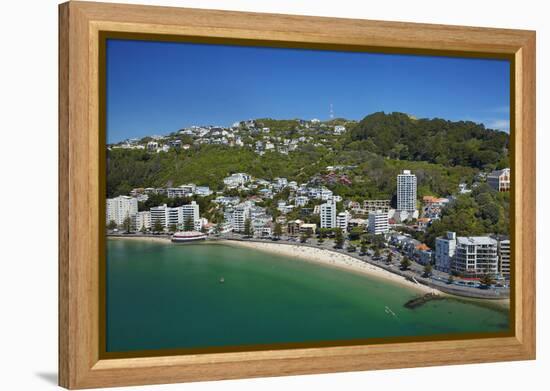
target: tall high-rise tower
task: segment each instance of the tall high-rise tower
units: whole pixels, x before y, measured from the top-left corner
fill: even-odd
[[[414,212],[416,210],[417,192],[417,180],[416,175],[412,174],[410,170],[403,170],[403,172],[397,176],[397,210],[402,211]]]

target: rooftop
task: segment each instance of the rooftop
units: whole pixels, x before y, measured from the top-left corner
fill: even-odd
[[[486,236],[477,236],[475,237],[457,237],[457,242],[458,244],[469,245],[494,245],[498,244],[496,240]]]

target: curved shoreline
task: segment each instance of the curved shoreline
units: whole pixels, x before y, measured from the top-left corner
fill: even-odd
[[[492,307],[510,309],[510,299],[502,299],[474,297],[459,295],[443,291],[421,283],[415,283],[403,276],[372,264],[342,253],[328,249],[289,243],[254,241],[238,240],[219,238],[210,238],[210,240],[195,243],[220,244],[253,249],[291,258],[297,258],[303,261],[320,265],[326,267],[331,267],[385,281],[385,282],[397,284],[415,291],[423,295],[430,293],[446,298],[452,298],[458,300],[485,303],[490,303]],[[108,238],[129,240],[144,241],[171,244],[170,236],[137,236],[109,235]]]
[[[231,240],[223,239],[207,241],[210,244],[221,244],[236,247],[248,248],[260,251],[267,252],[289,258],[297,258],[302,261],[316,264],[327,267],[331,267],[363,275],[398,284],[414,290],[422,294],[433,293],[443,296],[449,296],[448,294],[422,284],[417,284],[409,280],[404,277],[388,271],[366,262],[362,262],[350,256],[325,249],[316,248],[294,244]],[[108,236],[113,239],[135,240],[162,243],[172,243],[170,237],[162,236],[151,237],[147,236]]]
[[[394,283],[398,284],[417,291],[423,294],[432,293],[443,296],[448,294],[421,284],[416,284],[403,277],[385,270],[369,263],[360,261],[350,256],[325,249],[321,249],[303,246],[295,244],[244,241],[222,240],[217,241],[217,243],[238,247],[248,248],[271,253],[289,258],[297,258],[304,261],[321,265],[327,267],[332,267]]]

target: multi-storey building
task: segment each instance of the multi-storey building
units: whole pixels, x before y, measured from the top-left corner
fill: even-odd
[[[389,212],[390,208],[390,200],[364,200],[363,203],[363,208],[367,213],[372,212],[378,210],[380,210],[384,212]]]
[[[451,267],[452,261],[455,254],[456,246],[456,232],[447,232],[445,237],[440,238],[436,238],[435,267],[438,270],[446,272],[451,272]]]
[[[510,242],[509,238],[504,240],[499,240],[498,245],[499,267],[499,274],[506,279],[510,279]]]
[[[113,221],[119,226],[123,224],[126,218],[132,218],[138,211],[138,200],[135,198],[127,196],[118,196],[118,197],[107,199],[106,204],[106,218],[107,224]]]
[[[320,205],[320,228],[336,228],[336,203],[332,202],[327,202],[327,203]]]
[[[337,214],[336,219],[336,226],[342,230],[344,232],[348,230],[348,226],[351,215],[348,211],[344,211]]]
[[[495,239],[488,237],[457,237],[455,255],[454,260],[451,265],[451,270],[466,277],[478,277],[487,274],[496,276],[499,273],[498,244]]]
[[[397,176],[397,210],[410,212],[414,212],[416,210],[417,192],[417,177],[408,170],[403,170],[403,172]]]
[[[510,190],[510,186],[511,176],[510,168],[506,168],[494,171],[487,175],[487,184],[496,191],[505,192]]]
[[[181,207],[174,207],[176,208],[169,207],[165,204],[150,208],[151,218],[151,225],[154,226],[159,223],[163,228],[169,228],[173,226],[177,226],[183,223],[183,215]]]
[[[182,221],[183,225],[186,221],[190,220],[192,221],[195,228],[196,228],[197,222],[200,222],[200,216],[199,205],[194,201],[193,200],[190,204],[184,205],[180,207],[182,210]],[[200,223],[199,225],[199,231],[200,229]]]
[[[287,223],[287,227],[286,230],[288,235],[293,236],[299,235],[301,225],[305,223],[301,220],[297,219],[298,220],[292,220]]]
[[[197,221],[200,221],[199,205],[194,201],[189,204],[178,207],[169,207],[165,204],[150,208],[151,220],[151,225],[154,226],[158,221],[163,227],[168,228],[175,226],[179,229],[186,221],[191,220],[195,229],[197,225]]]
[[[132,218],[132,226],[135,231],[140,231],[145,229],[146,230],[151,228],[151,215],[150,211],[142,211],[135,214]]]
[[[246,220],[250,218],[250,206],[246,202],[235,207],[232,214],[231,219],[231,224],[235,232],[245,232],[245,226]]]
[[[388,232],[389,228],[388,213],[381,210],[377,210],[369,213],[368,222],[368,231],[373,234],[377,235],[380,234],[384,234]]]

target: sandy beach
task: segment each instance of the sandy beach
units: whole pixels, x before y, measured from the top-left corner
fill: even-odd
[[[141,241],[152,242],[167,243],[171,243],[171,238],[166,236],[116,236],[110,235],[106,238],[110,239],[119,240],[132,240]]]
[[[445,295],[445,293],[421,284],[417,284],[410,281],[403,277],[380,268],[365,262],[360,261],[347,255],[334,252],[328,250],[290,244],[273,243],[265,242],[235,241],[226,240],[217,242],[230,245],[249,248],[257,250],[264,251],[292,258],[296,258],[305,261],[343,269],[348,271],[367,275],[373,277],[400,284],[416,290],[420,293],[433,293]]]

